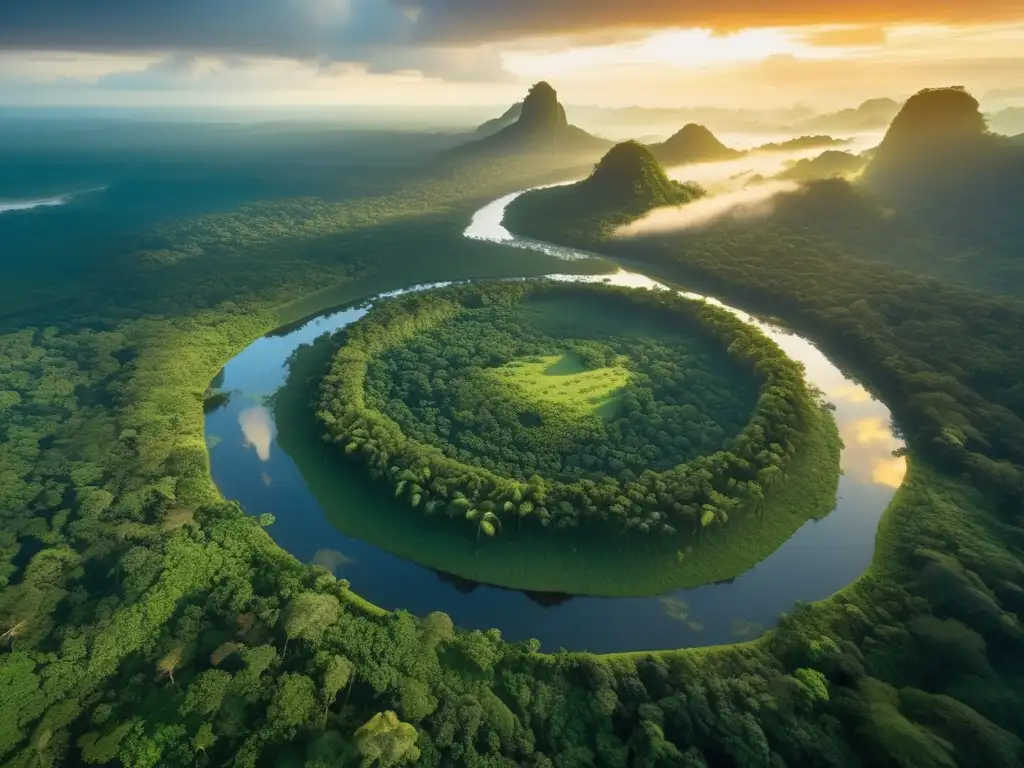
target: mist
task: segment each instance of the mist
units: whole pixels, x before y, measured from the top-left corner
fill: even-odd
[[[684,206],[654,209],[651,213],[619,230],[617,235],[621,237],[631,237],[685,230],[703,226],[720,219],[746,220],[767,217],[774,208],[774,200],[778,195],[794,191],[800,186],[796,182],[776,181],[756,185],[749,188],[710,196]]]
[[[686,230],[704,226],[721,219],[748,220],[771,216],[777,196],[795,191],[800,185],[796,182],[771,179],[797,161],[818,156],[825,150],[820,147],[799,150],[752,152],[730,160],[676,166],[667,169],[668,176],[675,181],[697,183],[708,192],[708,196],[683,206],[655,209],[642,218],[620,229],[616,234],[621,237],[631,237]],[[861,152],[877,144],[880,135],[876,133],[865,133],[852,137],[852,142],[837,148],[852,153]]]

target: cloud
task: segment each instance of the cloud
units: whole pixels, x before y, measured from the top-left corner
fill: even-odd
[[[871,25],[863,26],[836,26],[810,32],[803,37],[804,42],[810,45],[820,47],[845,47],[876,46],[883,45],[887,40],[887,29],[883,26]]]
[[[407,71],[419,72],[425,76],[463,82],[485,82],[512,81],[516,79],[505,69],[502,55],[492,47],[466,48],[424,48],[389,46],[371,51],[363,60],[370,74],[384,74]]]
[[[592,36],[628,34],[628,30],[674,27],[704,27],[722,30],[744,27],[817,24],[874,25],[905,22],[985,22],[1019,19],[1019,0],[902,0],[861,0],[855,5],[806,0],[781,0],[767,4],[761,0],[645,0],[636,4],[615,0],[307,0],[34,0],[2,3],[0,11],[0,48],[28,50],[119,51],[177,51],[218,54],[227,53],[350,61],[364,61],[374,49],[401,47],[430,49],[477,46],[483,42],[577,34]]]
[[[168,3],[137,0],[35,0],[30,3],[4,4],[0,12],[0,51],[144,52],[163,51],[169,56],[136,77],[111,77],[105,82],[112,87],[129,87],[132,82],[174,80],[193,74],[186,69],[202,57],[275,57],[319,62],[324,65],[341,62],[361,63],[374,73],[417,71],[425,76],[453,80],[506,80],[499,53],[476,43],[453,45],[416,38],[421,15],[413,6],[389,0],[177,0]],[[237,61],[227,68],[240,67]]]
[[[861,0],[857,3],[824,3],[819,0],[777,0],[767,3],[762,0],[646,0],[632,4],[621,0],[514,0],[409,0],[408,4],[422,8],[417,36],[435,40],[499,39],[623,28],[703,27],[724,30],[748,27],[831,24],[880,24],[913,22],[970,23],[1016,20],[1020,18],[1020,0],[948,0],[942,3],[931,0]]]

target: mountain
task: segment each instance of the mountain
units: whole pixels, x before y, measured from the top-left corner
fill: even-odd
[[[851,143],[851,139],[841,139],[826,135],[805,135],[780,142],[768,143],[755,147],[753,151],[789,151],[813,148],[842,146]]]
[[[795,125],[794,129],[799,131],[838,132],[874,130],[887,127],[900,110],[900,103],[888,98],[869,99],[855,108],[850,108],[814,117]]]
[[[995,132],[1010,136],[1024,132],[1024,107],[1010,107],[991,115],[988,120],[989,128]]]
[[[502,155],[540,152],[559,153],[599,151],[608,147],[611,143],[569,124],[564,107],[559,103],[555,89],[544,81],[533,86],[522,103],[516,120],[493,134],[450,150],[448,155],[469,156]]]
[[[977,176],[981,170],[995,170],[991,165],[998,151],[996,138],[989,133],[977,100],[961,87],[924,89],[908,100],[893,121],[866,171],[866,179],[872,187],[882,192],[898,196],[922,194],[928,196]]]
[[[870,190],[932,231],[966,245],[991,248],[995,251],[1017,252],[1024,233],[1024,161],[1024,147],[1003,136],[989,132],[977,100],[962,87],[925,89],[909,99],[894,120],[864,173],[864,182]]]
[[[523,102],[517,102],[507,109],[501,116],[488,120],[482,124],[476,129],[475,134],[482,137],[492,135],[514,123],[518,120],[521,114],[523,106]]]
[[[815,179],[825,179],[839,176],[843,177],[855,174],[863,169],[867,162],[865,158],[851,153],[835,150],[828,150],[813,158],[802,159],[794,163],[784,171],[776,175],[775,179],[798,181],[807,181]]]
[[[670,180],[652,150],[632,140],[615,145],[601,160],[590,176],[578,185],[582,193],[596,199],[646,207],[675,204],[688,201],[695,188]]]
[[[529,232],[534,236],[583,247],[590,245],[594,239],[609,236],[619,227],[629,223],[654,207],[685,204],[705,195],[704,190],[693,184],[685,184],[671,180],[650,149],[633,140],[615,145],[598,163],[589,177],[575,184],[534,191],[521,196],[511,203],[506,210],[505,224],[513,231]]]
[[[656,160],[667,166],[729,159],[740,156],[742,153],[721,143],[707,127],[690,122],[663,143],[650,145],[649,149]]]

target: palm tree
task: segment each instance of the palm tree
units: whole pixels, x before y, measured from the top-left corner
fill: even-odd
[[[476,508],[472,508],[466,512],[466,519],[477,523],[477,539],[479,539],[481,532],[492,538],[501,528],[501,523],[499,518],[492,512],[483,510]]]
[[[521,531],[522,519],[528,516],[534,511],[534,505],[529,501],[524,501],[520,503],[517,512],[518,527]]]
[[[702,541],[703,535],[703,530],[714,523],[718,518],[718,510],[714,507],[710,505],[703,505],[700,520],[700,538]]]

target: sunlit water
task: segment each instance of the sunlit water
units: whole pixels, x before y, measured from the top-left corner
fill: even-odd
[[[386,609],[403,608],[420,615],[439,610],[448,613],[460,627],[485,629],[495,627],[509,640],[538,638],[546,650],[563,648],[607,652],[720,644],[756,636],[797,602],[823,599],[856,579],[871,562],[877,525],[905,473],[905,461],[892,453],[903,444],[891,431],[889,410],[839,369],[809,341],[730,307],[725,308],[760,328],[806,369],[807,378],[835,407],[835,418],[845,445],[841,460],[842,473],[835,510],[823,520],[808,523],[772,555],[733,581],[647,598],[603,598],[529,594],[447,577],[334,529],[291,457],[278,445],[273,411],[265,401],[286,382],[288,357],[299,346],[348,325],[365,314],[366,306],[328,312],[289,332],[259,339],[224,366],[221,388],[234,394],[228,406],[208,416],[206,423],[214,479],[225,496],[239,501],[249,514],[274,513],[277,522],[268,530],[280,545],[303,561],[321,564],[351,581],[354,591]],[[585,258],[588,254],[513,236],[501,226],[502,212],[514,194],[483,208],[474,218],[466,236],[537,250],[565,259]],[[614,284],[659,289],[664,287],[640,273],[621,271],[611,276],[552,275],[564,280],[606,280]],[[381,503],[390,496],[381,488]]]

